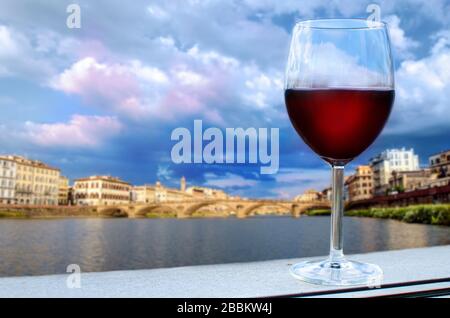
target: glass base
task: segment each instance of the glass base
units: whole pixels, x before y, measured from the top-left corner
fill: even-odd
[[[327,260],[317,261],[307,261],[295,264],[291,267],[290,272],[296,278],[306,282],[314,284],[339,286],[352,285],[365,285],[369,287],[378,287],[381,285],[383,277],[383,273],[380,267],[376,265],[343,259],[339,261],[331,262],[328,258]]]

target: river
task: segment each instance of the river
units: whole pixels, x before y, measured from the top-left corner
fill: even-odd
[[[244,219],[227,218],[221,219],[47,219],[0,219],[0,276],[35,275],[65,273],[68,264],[78,264],[83,272],[140,269],[235,262],[243,262],[287,258],[318,256],[327,254],[329,243],[329,217],[302,217],[298,219],[276,216],[267,216]],[[349,254],[387,250],[450,244],[450,227],[403,223],[393,220],[352,217],[344,217],[344,232],[345,252]]]

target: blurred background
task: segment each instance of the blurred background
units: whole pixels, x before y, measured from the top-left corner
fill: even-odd
[[[371,13],[365,10],[372,1],[292,1],[258,0],[224,1],[61,1],[2,0],[0,4],[0,152],[6,172],[14,164],[14,177],[5,174],[2,186],[3,216],[27,217],[31,213],[55,216],[59,212],[34,209],[11,211],[10,205],[99,205],[99,194],[85,195],[82,189],[104,182],[115,191],[109,199],[113,205],[134,201],[142,203],[181,200],[187,197],[282,200],[286,202],[320,202],[323,207],[309,214],[327,214],[326,203],[330,195],[330,168],[303,143],[291,126],[284,104],[283,85],[291,32],[296,21],[319,18],[367,18]],[[430,212],[390,211],[352,212],[356,215],[403,219],[418,223],[450,224],[450,207],[441,207],[449,200],[450,160],[450,0],[399,0],[376,2],[381,10],[381,19],[389,24],[396,72],[396,99],[389,122],[375,143],[347,167],[346,196],[349,206],[358,211],[381,203],[393,207],[411,204],[439,204],[442,209]],[[52,223],[40,220],[0,220],[0,275],[15,275],[64,272],[67,263],[80,263],[85,270],[142,268],[319,255],[326,255],[328,246],[328,218],[279,218],[267,216],[250,220],[203,219],[181,220],[56,220]],[[260,174],[260,164],[174,164],[171,159],[171,132],[180,126],[192,130],[195,119],[203,120],[203,127],[280,128],[279,173],[268,175]],[[393,220],[345,218],[349,253],[450,243],[449,227],[401,223]],[[277,206],[251,210],[262,214],[287,212]],[[223,212],[216,206],[212,211],[197,211],[199,216]],[[79,27],[70,24],[73,14],[79,14]],[[146,210],[144,214],[158,218],[157,212]],[[442,188],[438,194],[429,192],[434,187]],[[109,209],[110,214],[127,212]],[[68,8],[75,3],[79,11]]]

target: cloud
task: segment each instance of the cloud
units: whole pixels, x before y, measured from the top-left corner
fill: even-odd
[[[261,0],[245,0],[244,3],[250,10],[255,10],[263,12],[267,14],[287,14],[296,13],[302,16],[313,16],[318,12],[316,11],[325,10],[331,14],[335,12],[348,16],[349,15],[357,13],[361,8],[364,8],[364,4],[360,3],[360,1],[346,0],[335,1],[325,0],[306,1],[290,0],[281,1]]]
[[[0,77],[9,76],[27,78],[33,78],[41,80],[53,72],[54,70],[53,66],[46,60],[40,56],[39,52],[34,49],[29,39],[22,33],[8,26],[0,25]]]
[[[419,43],[411,38],[407,37],[404,30],[400,26],[400,22],[401,22],[400,18],[396,15],[391,15],[386,18],[386,22],[388,23],[389,27],[389,31],[391,42],[393,46],[394,51],[399,58],[408,58],[413,56],[412,50],[418,47]]]
[[[346,38],[337,38],[336,43],[324,40],[317,44],[305,44],[305,49],[300,58],[296,55],[291,56],[289,62],[289,69],[286,80],[288,86],[295,88],[299,88],[303,86],[306,88],[317,87],[382,87],[386,84],[390,84],[385,82],[386,75],[375,70],[371,70],[367,65],[359,63],[357,55],[347,51],[349,46]],[[380,45],[379,47],[372,48],[372,52],[367,54],[372,63],[377,62],[382,66],[387,65],[382,57],[385,57],[383,49],[385,46]],[[376,59],[381,57],[381,61]],[[363,58],[361,62],[366,62]],[[376,36],[379,34],[370,34]]]
[[[87,57],[76,62],[68,69],[64,70],[61,74],[54,78],[50,84],[53,88],[69,94],[75,94],[79,95],[84,99],[86,103],[102,107],[111,107],[114,111],[127,114],[131,117],[138,118],[149,111],[143,103],[140,84],[145,83],[157,86],[167,84],[167,77],[163,72],[156,68],[143,66],[140,61],[133,60],[127,63],[100,63],[95,58]]]
[[[387,132],[397,134],[408,133],[412,132],[419,133],[432,133],[443,128],[448,128],[450,123],[450,117],[448,112],[448,108],[450,104],[450,37],[448,32],[440,32],[434,37],[436,38],[435,45],[432,47],[429,55],[421,59],[409,59],[402,62],[400,67],[396,73],[397,79],[396,100],[392,122]]]
[[[313,169],[291,168],[282,168],[274,178],[277,186],[272,189],[273,196],[287,199],[291,199],[307,190],[312,188],[317,190],[321,190],[329,186],[331,179],[331,173],[330,169]]]
[[[243,176],[231,173],[227,173],[224,175],[220,176],[216,174],[212,173],[205,173],[204,176],[206,180],[205,185],[207,186],[216,187],[224,189],[230,188],[237,189],[247,188],[252,187],[258,184],[258,180],[244,178]]]
[[[157,171],[156,174],[157,179],[163,181],[171,181],[173,178],[174,171],[170,169],[171,168],[167,165],[158,165]]]
[[[25,134],[29,140],[38,145],[48,147],[95,147],[100,145],[107,139],[119,133],[122,129],[122,124],[116,118],[112,117],[91,116],[73,115],[69,122],[65,123],[59,123],[45,124],[30,122],[26,122],[25,127]]]
[[[145,64],[137,59],[121,62],[99,61],[93,57],[86,57],[73,64],[51,80],[50,87],[68,94],[81,96],[85,104],[103,109],[117,115],[122,115],[135,120],[156,119],[171,120],[178,119],[181,114],[187,116],[200,116],[214,123],[225,124],[224,114],[232,114],[231,109],[238,109],[243,103],[249,113],[253,109],[269,108],[282,103],[282,73],[278,71],[263,72],[256,64],[244,65],[237,60],[214,51],[201,51],[196,45],[184,52],[176,49],[177,61],[164,69]]]

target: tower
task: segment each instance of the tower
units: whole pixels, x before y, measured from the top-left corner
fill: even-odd
[[[186,188],[186,180],[184,176],[180,179],[180,191],[185,192]]]

